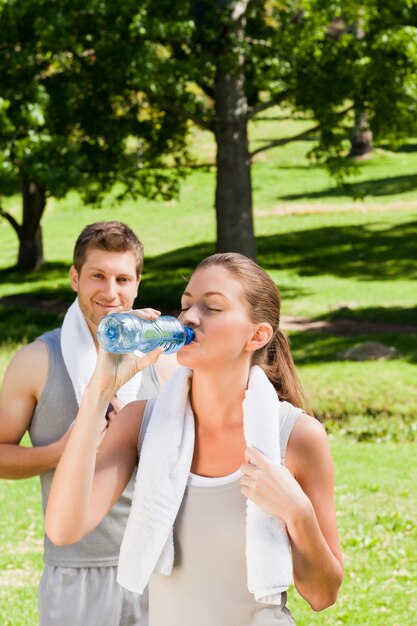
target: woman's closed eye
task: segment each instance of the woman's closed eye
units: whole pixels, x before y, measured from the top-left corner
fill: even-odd
[[[223,309],[217,305],[206,303],[201,303],[201,305],[195,305],[202,310],[210,311],[211,312],[221,312]],[[181,306],[180,312],[182,313],[187,311],[191,309],[193,305],[189,304],[185,304]]]

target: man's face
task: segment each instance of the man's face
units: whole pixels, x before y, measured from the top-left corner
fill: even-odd
[[[70,269],[70,277],[72,287],[78,296],[80,307],[86,319],[91,331],[95,334],[97,324],[103,316],[110,312],[119,312],[132,308],[137,292],[140,280],[136,273],[135,257],[133,251],[119,252],[113,252],[92,248],[87,251],[86,259],[79,273],[73,265]]]

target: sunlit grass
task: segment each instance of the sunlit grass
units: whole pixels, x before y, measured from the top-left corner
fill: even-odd
[[[415,551],[417,528],[414,522],[417,499],[414,487],[417,477],[414,446],[410,444],[368,444],[350,443],[344,438],[336,438],[332,442],[336,473],[336,506],[346,570],[345,579],[336,606],[315,615],[294,592],[290,595],[289,603],[300,626],[401,626],[413,624],[417,606],[415,587],[417,579],[417,561]]]

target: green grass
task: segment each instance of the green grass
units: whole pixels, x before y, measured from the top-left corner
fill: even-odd
[[[340,626],[411,626],[417,609],[415,586],[417,579],[417,559],[415,551],[417,528],[414,522],[417,500],[415,487],[417,476],[414,445],[384,443],[378,444],[354,443],[339,435],[331,440],[336,472],[336,504],[339,528],[345,561],[346,574],[337,605],[316,615],[292,589],[289,595],[289,605],[300,626]],[[2,626],[33,626],[37,625],[36,610],[36,590],[42,567],[41,507],[38,480],[32,479],[27,481],[4,481],[0,494],[0,537],[2,548],[0,559],[0,611]]]
[[[327,625],[412,626],[416,609],[414,592],[417,581],[415,546],[416,475],[413,443],[417,440],[415,405],[417,335],[381,330],[376,336],[360,332],[353,337],[305,332],[290,333],[293,353],[302,379],[309,392],[315,412],[323,420],[330,435],[336,463],[336,500],[347,573],[337,607],[316,615],[293,593],[290,602],[300,626]],[[283,298],[282,314],[330,320],[345,318],[417,326],[417,142],[411,141],[395,152],[379,146],[372,160],[361,163],[358,174],[350,180],[352,190],[365,198],[358,202],[336,187],[323,168],[310,164],[305,155],[313,143],[305,140],[257,156],[253,169],[255,226],[260,262],[278,284]],[[17,255],[17,240],[8,223],[0,221],[0,297],[7,297],[0,304],[0,377],[15,350],[41,333],[61,323],[64,309],[73,299],[67,276],[75,237],[86,224],[103,219],[121,219],[133,227],[144,242],[146,263],[137,306],[154,306],[175,314],[185,279],[199,260],[215,250],[214,169],[196,170],[182,185],[179,198],[170,202],[127,201],[118,206],[108,196],[99,210],[83,207],[75,192],[60,200],[50,200],[43,224],[46,264],[39,272],[19,274],[11,269]],[[42,565],[40,493],[37,479],[25,481],[2,481],[0,491],[0,613],[2,626],[31,626],[36,623],[36,590]],[[304,119],[290,120],[274,111],[272,117],[251,125],[252,148],[272,139],[302,132],[310,123]],[[349,347],[368,340],[376,340],[399,350],[395,360],[355,362],[341,360],[340,354]],[[201,163],[214,162],[213,143],[207,133],[197,133],[192,146]],[[20,220],[20,199],[14,196],[3,203]],[[41,298],[43,306],[33,306]]]
[[[417,475],[414,446],[409,444],[370,444],[349,442],[340,436],[331,442],[336,472],[336,506],[338,513],[338,522],[345,562],[345,578],[337,604],[323,613],[313,614],[309,608],[293,591],[288,601],[300,626],[340,626],[410,626],[415,623],[417,604],[415,585],[417,578],[417,561],[415,549],[417,538],[417,527],[414,522],[417,500],[415,486]]]
[[[42,551],[43,547],[41,501],[39,479],[35,478],[24,481],[1,481],[0,498],[0,541],[2,548],[0,552],[0,613],[2,626],[31,626],[37,624],[37,591],[42,565]]]
[[[417,210],[405,212],[320,214],[301,216],[277,216],[257,219],[259,261],[271,274],[279,286],[283,296],[283,313],[324,317],[346,306],[365,318],[383,315],[396,321],[416,321],[417,290],[413,288],[417,275],[415,259],[417,235]],[[149,205],[140,214],[140,222],[137,229],[144,239],[147,253],[143,288],[156,279],[168,282],[175,279],[181,287],[180,271],[191,272],[197,261],[214,250],[213,238],[202,220],[201,229],[179,210],[166,221],[167,209],[164,205],[157,212]],[[67,274],[73,242],[80,228],[95,219],[121,218],[136,226],[138,219],[130,205],[123,206],[118,212],[94,211],[79,208],[80,219],[77,226],[57,205],[55,212],[46,216],[44,227],[48,262],[39,273],[19,274],[0,266],[0,295],[33,294],[66,300],[71,298]],[[165,299],[174,307],[180,288]],[[0,223],[1,235],[8,236],[7,224]],[[402,317],[411,308],[410,319]],[[147,289],[142,289],[143,299],[148,295]],[[66,257],[57,258],[58,251]],[[378,307],[374,312],[366,310]]]

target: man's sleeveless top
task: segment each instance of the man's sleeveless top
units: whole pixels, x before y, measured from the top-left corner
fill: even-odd
[[[30,424],[29,433],[33,446],[48,445],[63,436],[77,415],[78,406],[72,384],[63,361],[60,344],[60,328],[43,334],[39,339],[47,344],[48,352],[48,378]],[[45,547],[44,554],[45,564],[72,567],[112,566],[117,565],[121,543],[130,508],[134,484],[134,475],[122,495],[111,510],[97,527],[76,544],[60,547],[56,546],[45,536],[44,543]],[[154,369],[148,368],[142,378],[142,385],[138,393],[138,398],[146,399],[157,394],[159,390],[159,384]],[[54,471],[50,470],[40,475],[44,513],[45,510]]]
[[[153,574],[149,584],[149,626],[272,626],[288,626],[296,624],[286,606],[286,593],[282,594],[281,606],[277,606],[257,603],[247,587],[247,575],[245,551],[246,541],[245,529],[246,515],[246,499],[240,491],[240,471],[225,479],[207,479],[192,476],[174,525],[175,563],[171,576]],[[284,461],[287,443],[297,417],[301,411],[286,402],[282,402],[280,416],[280,435],[281,457]],[[142,440],[152,407],[152,400],[146,407],[141,436]],[[195,482],[205,486],[193,486]]]

